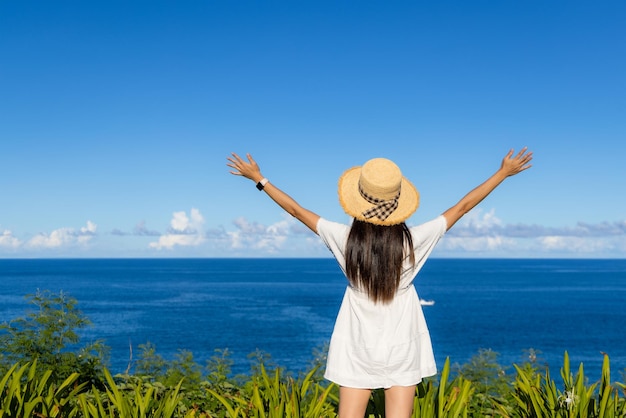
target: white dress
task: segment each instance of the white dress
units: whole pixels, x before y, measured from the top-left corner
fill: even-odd
[[[429,333],[419,299],[413,284],[414,279],[439,240],[445,233],[447,226],[445,218],[441,216],[411,229],[415,255],[415,265],[413,269],[407,261],[403,272],[398,292],[390,303],[385,304],[372,302],[365,293],[348,285],[336,321],[329,348],[325,378],[341,386],[366,389],[387,388],[394,386],[410,386],[421,382],[422,378],[435,375],[437,371]],[[317,232],[337,260],[345,275],[345,248],[350,226],[333,222],[320,218],[317,225]]]

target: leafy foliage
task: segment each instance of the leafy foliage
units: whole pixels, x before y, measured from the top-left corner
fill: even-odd
[[[181,415],[181,400],[182,396],[180,392],[182,380],[173,388],[166,389],[163,385],[147,383],[141,379],[130,379],[117,383],[107,370],[104,370],[104,375],[107,385],[104,393],[93,387],[90,393],[83,393],[78,395],[73,412],[80,411],[85,418],[113,417],[154,418],[169,418]]]
[[[61,292],[57,294],[46,291],[39,291],[26,297],[34,309],[25,316],[0,325],[0,371],[5,371],[16,362],[37,362],[41,367],[50,370],[53,381],[63,381],[76,372],[80,374],[81,380],[96,382],[101,372],[101,366],[108,350],[101,341],[81,346],[78,331],[91,323],[77,307],[77,300]]]
[[[551,377],[548,368],[544,374],[526,370],[516,366],[517,376],[515,383],[515,416],[532,418],[537,417],[544,417],[567,418],[572,417],[591,418],[600,417],[605,418],[626,417],[626,399],[620,396],[619,389],[624,394],[625,385],[621,383],[611,384],[609,358],[605,353],[602,369],[602,376],[599,382],[588,384],[582,362],[575,376],[571,371],[568,353],[566,352],[561,370],[562,390]]]
[[[37,374],[37,361],[21,365],[17,363],[10,368],[6,374],[0,381],[0,417],[6,416],[27,417],[35,416],[50,417],[62,416],[73,406],[69,403],[76,395],[82,391],[86,383],[75,384],[79,377],[78,373],[73,373],[59,385],[50,380],[52,371],[48,370],[41,374]]]

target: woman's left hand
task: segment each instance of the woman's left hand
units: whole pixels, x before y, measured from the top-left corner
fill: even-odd
[[[521,172],[531,167],[530,161],[531,162],[533,153],[528,151],[527,152],[527,147],[522,148],[517,154],[518,155],[513,156],[514,152],[512,148],[502,161],[501,165],[501,169],[507,177],[512,176]]]

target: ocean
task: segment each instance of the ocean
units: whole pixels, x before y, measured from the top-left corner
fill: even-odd
[[[233,373],[246,373],[251,368],[249,354],[259,352],[270,356],[272,362],[294,372],[305,370],[329,340],[347,281],[333,259],[0,259],[0,323],[25,315],[29,308],[25,295],[41,290],[61,291],[78,300],[78,307],[93,323],[81,332],[82,343],[102,339],[111,348],[109,368],[115,373],[125,371],[132,357],[137,358],[140,345],[150,342],[165,359],[173,359],[180,350],[191,351],[198,363],[203,364],[220,349],[228,349],[234,362]],[[447,357],[454,363],[464,364],[482,348],[499,353],[499,361],[504,367],[527,361],[530,349],[537,350],[539,363],[548,365],[556,377],[567,350],[574,370],[582,362],[589,377],[599,377],[604,352],[609,354],[614,379],[626,370],[626,260],[536,259],[433,259],[427,262],[415,281],[430,331],[436,358],[440,368]]]

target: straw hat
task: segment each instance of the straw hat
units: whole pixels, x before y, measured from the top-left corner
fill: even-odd
[[[339,180],[338,189],[340,203],[347,214],[359,220],[385,226],[399,224],[411,216],[419,206],[419,193],[409,180],[403,177],[400,170],[396,164],[386,158],[376,158],[368,161],[361,167],[354,167],[345,171]]]

